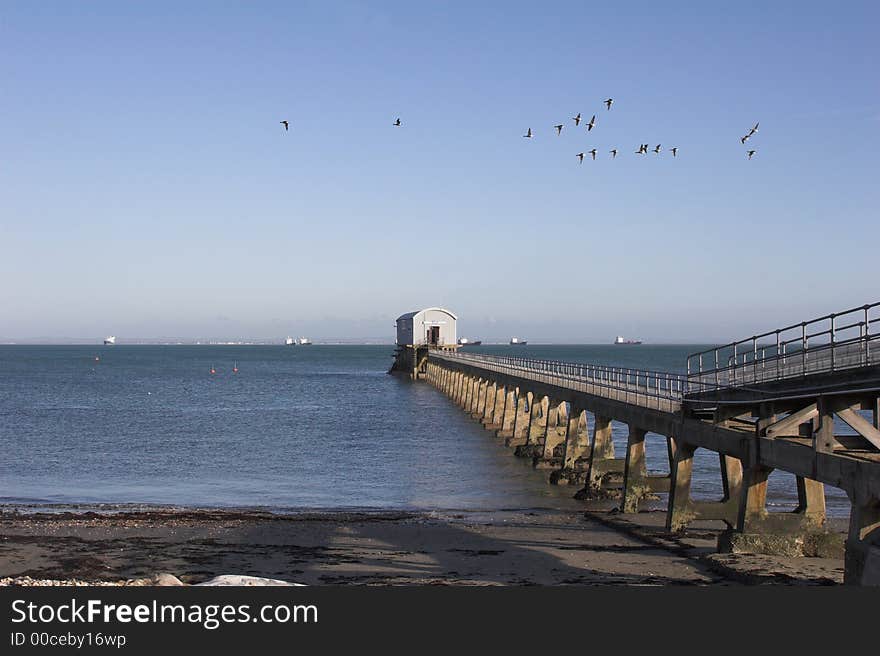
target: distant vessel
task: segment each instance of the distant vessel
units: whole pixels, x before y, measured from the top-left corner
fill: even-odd
[[[470,341],[467,337],[463,337],[458,339],[458,346],[473,346],[482,344],[482,340],[478,340]]]
[[[115,345],[116,341],[116,337],[114,336],[108,336],[103,340],[103,344],[106,345]]]
[[[626,339],[621,336],[617,336],[612,344],[619,345],[636,345],[643,344],[641,340],[630,339]]]
[[[296,344],[296,340],[289,336],[285,339],[285,345],[288,346],[292,346]]]
[[[524,340],[520,340],[516,337],[512,337],[510,340],[509,344],[512,345],[526,345],[528,341]]]
[[[312,344],[311,340],[306,337],[301,337],[297,340],[297,344],[303,346],[308,345],[312,345]]]

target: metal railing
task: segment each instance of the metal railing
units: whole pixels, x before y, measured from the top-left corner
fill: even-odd
[[[673,412],[678,410],[687,385],[687,376],[674,373],[537,359],[469,353],[459,353],[432,351],[429,355],[429,361],[443,361],[466,364],[487,371],[495,372],[579,391],[615,400],[664,411]]]
[[[880,365],[880,301],[764,333],[690,355],[687,361],[687,378],[692,391],[705,388],[735,387],[876,365]]]

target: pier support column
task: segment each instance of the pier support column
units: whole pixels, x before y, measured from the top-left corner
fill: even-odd
[[[589,465],[589,458],[590,444],[586,411],[573,405],[567,420],[567,429],[565,435],[564,450],[561,467],[550,474],[550,483],[557,485],[575,485],[584,482],[584,478]]]
[[[612,439],[612,418],[600,415],[595,415],[589,459],[589,465],[585,487],[575,495],[578,499],[601,498],[613,498],[620,496],[620,488],[624,466],[624,459],[615,458],[614,446]]]
[[[538,469],[555,469],[561,466],[564,453],[557,453],[564,450],[564,444],[568,430],[568,408],[566,403],[555,400],[550,400],[546,429],[543,446],[540,447],[540,453],[534,456],[533,466]]]
[[[489,383],[487,379],[480,378],[477,388],[476,402],[471,410],[472,419],[481,419],[485,410],[485,406],[487,398]]]
[[[798,484],[800,504],[794,512],[767,512],[766,505],[768,479],[773,470],[758,464],[753,464],[743,472],[743,484],[736,529],[727,531],[719,537],[719,550],[723,552],[744,553],[761,553],[788,556],[820,555],[841,556],[843,545],[837,536],[824,530],[825,514],[824,489],[821,483],[807,479]]]
[[[486,387],[484,397],[485,395],[482,411],[477,413],[480,415],[479,420],[484,427],[491,419],[494,409],[496,394],[496,383],[493,381],[488,381]]]
[[[511,437],[507,438],[505,444],[510,447],[516,447],[523,444],[527,441],[533,402],[533,396],[531,392],[524,392],[521,387],[517,396],[516,409]]]
[[[513,437],[514,424],[517,412],[518,387],[517,388],[506,389],[503,413],[502,418],[501,427],[496,436],[505,440]]]
[[[629,427],[624,475],[623,495],[621,508],[624,513],[633,513],[638,512],[638,506],[641,499],[648,494],[650,490],[647,485],[647,472],[645,456],[645,430],[630,424]]]
[[[454,382],[455,390],[453,400],[458,405],[462,405],[462,397],[464,390],[464,374],[461,372],[456,372],[455,375]]]
[[[483,422],[486,429],[493,431],[498,431],[501,427],[503,418],[506,395],[505,387],[496,383],[494,386],[494,392],[491,413],[487,414]]]
[[[880,586],[880,499],[874,498],[865,499],[851,494],[852,509],[850,515],[849,531],[846,543],[844,583],[851,585],[861,585]]]
[[[466,412],[471,412],[472,408],[476,401],[477,391],[479,383],[479,379],[475,376],[469,376],[467,386],[467,396],[466,396],[464,408]]]
[[[668,530],[675,532],[681,531],[692,521],[699,519],[723,520],[730,528],[736,527],[742,484],[742,463],[736,458],[719,454],[719,458],[723,495],[721,501],[698,501],[691,498],[693,459],[697,448],[678,439],[674,439],[673,457],[666,524]]]
[[[540,453],[544,440],[546,434],[549,416],[550,401],[548,397],[544,396],[538,400],[533,397],[533,401],[531,408],[529,426],[526,435],[526,440],[525,444],[517,446],[515,450],[515,456],[520,457],[533,458]]]

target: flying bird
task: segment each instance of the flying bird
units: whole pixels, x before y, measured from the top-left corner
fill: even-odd
[[[284,120],[280,121],[280,124],[284,125],[285,129],[285,131],[288,131],[289,129],[289,121],[287,120]]]
[[[741,143],[744,145],[746,141],[750,138],[751,134],[748,134],[741,137]]]
[[[656,154],[660,154],[661,152],[661,144],[657,144],[653,151]]]
[[[595,161],[597,152],[597,149],[595,148],[591,149],[593,150],[588,151],[591,155],[593,160]]]
[[[639,154],[647,154],[648,144],[640,144],[639,149],[634,153]]]
[[[528,128],[527,132],[528,133],[522,136],[525,138],[532,138],[532,132],[531,128]]]
[[[582,152],[576,155],[579,159],[579,164],[582,164],[584,157],[584,153]]]
[[[611,98],[609,98],[605,100],[604,103],[606,106],[607,110],[610,110],[613,103],[613,99]]]
[[[594,114],[587,125],[587,131],[591,131],[595,125],[596,117]]]
[[[399,118],[397,118],[393,125],[398,127],[402,125],[401,123],[401,119]]]
[[[756,150],[749,150],[747,153],[749,161],[752,157],[756,152]]]
[[[572,120],[574,121],[576,126],[579,126],[579,124],[581,120],[581,113],[578,113]]]
[[[758,129],[759,123],[757,123],[750,129],[749,134],[749,136],[753,135],[754,133],[758,131]]]
[[[618,152],[618,151],[616,148],[609,151],[612,156],[612,158],[616,158],[616,156]]]
[[[554,126],[557,131],[557,135],[561,135],[561,132],[564,126],[561,124],[559,124]]]
[[[676,147],[674,147],[669,149],[673,156],[673,157],[677,157],[677,152],[678,148]]]

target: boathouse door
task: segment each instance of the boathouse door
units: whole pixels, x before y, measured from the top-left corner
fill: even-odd
[[[428,345],[437,346],[440,338],[440,326],[432,326],[428,328],[427,337]]]

